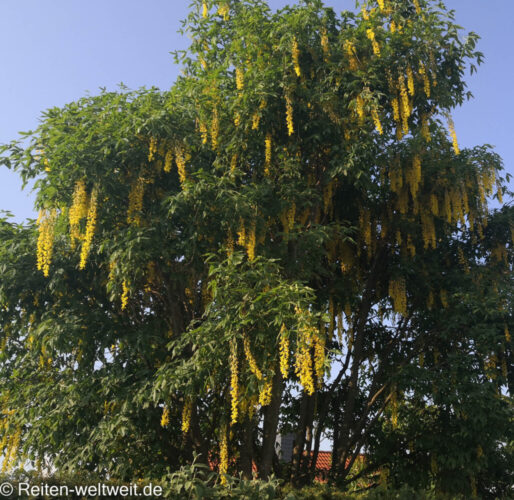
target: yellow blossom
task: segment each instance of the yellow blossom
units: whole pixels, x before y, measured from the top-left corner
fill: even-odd
[[[169,425],[170,419],[170,412],[168,407],[166,406],[164,406],[161,418],[161,425],[162,427],[166,427]]]
[[[57,215],[56,210],[52,209],[51,211],[43,210],[39,212],[38,223],[37,260],[37,269],[43,272],[44,277],[49,277],[49,269],[51,265],[54,241],[55,226]]]
[[[79,268],[84,269],[89,255],[94,234],[96,228],[97,218],[97,203],[98,193],[96,188],[94,188],[91,195],[87,217],[86,228],[86,232],[83,243],[81,251]]]
[[[293,107],[291,98],[288,92],[285,96],[286,104],[286,124],[287,122],[288,135],[290,136],[294,133],[293,114]]]
[[[300,54],[296,37],[293,38],[292,47],[292,54],[294,69],[297,76],[300,77],[301,75],[301,70],[299,62],[299,56]]]

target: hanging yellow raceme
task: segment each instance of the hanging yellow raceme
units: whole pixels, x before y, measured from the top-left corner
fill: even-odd
[[[246,244],[246,249],[249,262],[255,259],[256,235],[256,223],[254,219],[251,224],[245,240]]]
[[[236,83],[236,87],[238,91],[242,91],[244,88],[244,76],[243,72],[241,68],[236,68],[235,73]]]
[[[129,201],[127,213],[127,223],[136,225],[134,226],[139,226],[141,222],[141,212],[143,207],[144,185],[144,180],[141,176],[132,183],[129,195]]]
[[[404,77],[401,72],[398,78],[398,86],[400,94],[400,107],[402,126],[402,130],[405,135],[408,134],[409,130],[408,120],[410,116],[411,112],[407,90],[405,86],[405,82]]]
[[[407,77],[407,83],[408,91],[409,95],[414,96],[415,92],[414,76],[412,68],[409,66],[407,66],[407,71],[406,69]]]
[[[263,407],[267,406],[271,403],[272,397],[272,393],[273,383],[271,378],[267,380],[266,380],[259,393],[259,404]]]
[[[182,423],[181,428],[183,433],[186,434],[188,433],[190,428],[192,415],[193,405],[192,399],[191,398],[187,398],[184,404],[182,415]]]
[[[299,56],[300,54],[298,44],[296,37],[294,37],[292,43],[292,56],[294,68],[296,74],[299,78],[301,75],[301,68],[299,62]]]
[[[207,18],[208,14],[208,8],[206,2],[203,2],[202,7],[202,16],[203,18]]]
[[[92,242],[96,227],[97,221],[97,210],[98,192],[96,186],[92,191],[91,195],[87,217],[86,227],[86,231],[83,242],[81,250],[80,260],[79,267],[81,270],[85,268],[87,261],[91,248]]]
[[[218,14],[222,16],[224,21],[228,21],[230,17],[229,14],[229,5],[227,4],[223,4],[218,7]]]
[[[283,324],[279,333],[280,339],[279,343],[280,363],[280,369],[282,376],[284,380],[288,378],[289,370],[289,339],[287,331],[285,325]]]
[[[222,425],[220,432],[221,435],[220,440],[220,456],[219,473],[221,477],[220,481],[222,485],[227,485],[227,480],[225,476],[228,471],[228,444],[227,429],[226,425]]]
[[[238,364],[238,360],[237,343],[235,340],[231,342],[230,349],[230,356],[229,361],[231,377],[230,383],[231,405],[231,424],[235,424],[238,420],[239,406],[238,400],[239,396],[239,387]]]
[[[264,172],[267,177],[270,173],[270,169],[272,156],[272,137],[270,133],[268,132],[265,139],[265,167]]]
[[[129,296],[129,288],[126,280],[125,279],[122,283],[122,287],[121,306],[121,310],[125,310],[128,304]]]
[[[380,51],[380,47],[377,41],[376,40],[376,36],[372,28],[368,28],[366,31],[367,36],[370,41],[371,41],[372,45],[373,53],[378,57],[380,57],[381,53]]]
[[[157,152],[158,142],[156,138],[155,137],[151,137],[150,139],[148,156],[148,160],[149,162],[153,161],[155,157],[155,153]]]
[[[287,92],[285,96],[286,106],[286,121],[288,133],[289,137],[290,136],[294,133],[293,112],[293,106],[291,96]]]
[[[161,427],[166,427],[169,425],[170,421],[170,410],[169,410],[168,406],[164,406],[161,418],[161,423],[160,421]]]
[[[208,132],[207,127],[204,122],[200,122],[199,126],[199,130],[201,135],[202,140],[202,144],[207,144],[208,140]]]
[[[75,185],[72,201],[68,214],[70,227],[70,235],[72,248],[74,248],[76,241],[81,240],[80,222],[87,216],[88,206],[88,198],[86,188],[85,180],[79,180]]]
[[[404,316],[408,315],[407,314],[407,301],[405,281],[404,278],[401,277],[391,280],[389,284],[389,296],[392,298],[394,311]]]
[[[165,158],[164,167],[163,169],[165,173],[167,173],[171,172],[172,165],[173,159],[173,152],[170,148],[166,153]]]
[[[377,109],[373,108],[371,111],[373,121],[376,129],[381,136],[383,134],[383,130],[382,126]]]
[[[419,0],[413,0],[413,3],[415,7],[416,11],[416,12],[418,15],[421,14],[421,8],[419,2]]]
[[[217,106],[213,108],[213,113],[211,127],[211,140],[212,150],[216,150],[218,146],[219,128],[219,119],[218,110]]]
[[[356,50],[354,43],[348,40],[347,39],[344,43],[343,47],[347,57],[349,61],[349,66],[351,71],[355,71],[358,70],[358,62]]]
[[[250,341],[246,333],[243,337],[243,343],[244,353],[249,366],[250,370],[253,374],[258,380],[262,380],[263,376],[262,372],[259,368],[257,363],[251,351]]]
[[[181,146],[176,146],[174,151],[175,155],[175,160],[177,167],[179,178],[181,185],[183,185],[187,178],[186,167],[186,162],[184,150]]]
[[[49,269],[51,264],[53,251],[55,227],[57,217],[57,213],[55,209],[49,210],[41,210],[37,220],[38,230],[37,253],[37,269],[43,272],[44,277],[49,277]]]
[[[230,172],[233,173],[234,173],[237,167],[238,157],[238,155],[237,154],[233,154],[231,158],[230,167]]]

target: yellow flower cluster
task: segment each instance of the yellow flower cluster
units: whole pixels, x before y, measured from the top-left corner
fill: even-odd
[[[293,107],[291,98],[288,92],[285,96],[286,104],[286,124],[287,122],[288,135],[290,136],[294,133],[293,114]]]
[[[220,440],[220,456],[219,473],[221,477],[221,485],[227,485],[227,480],[225,476],[228,471],[228,448],[227,429],[224,424],[220,430],[221,435]]]
[[[246,333],[243,338],[243,345],[245,356],[247,360],[250,370],[258,380],[263,380],[263,375],[257,364],[257,363],[251,351],[250,345],[250,341]]]
[[[153,161],[155,154],[157,151],[157,147],[158,143],[156,138],[155,137],[151,137],[153,138],[150,138],[149,148],[148,159],[149,162]]]
[[[183,433],[186,434],[189,432],[191,422],[193,406],[191,398],[187,398],[184,404],[182,415],[182,423],[181,428]]]
[[[218,7],[218,14],[222,16],[224,21],[228,21],[229,19],[229,8],[228,4],[223,4]]]
[[[93,188],[91,195],[88,212],[87,214],[86,231],[81,251],[79,268],[84,269],[91,249],[92,241],[96,227],[97,219],[97,209],[98,193],[96,188]]]
[[[296,74],[299,78],[301,75],[301,70],[299,62],[299,56],[300,54],[298,44],[296,37],[293,38],[292,47],[292,56],[294,68]]]
[[[216,150],[218,146],[219,126],[219,119],[218,110],[216,106],[213,111],[213,114],[211,126],[211,140],[212,150]]]
[[[411,112],[407,89],[406,90],[405,83],[403,74],[400,74],[398,80],[398,86],[400,94],[400,107],[402,127],[402,131],[404,135],[408,134],[409,130],[408,122]]]
[[[204,122],[200,122],[199,126],[199,130],[201,135],[202,140],[202,144],[207,144],[208,140],[208,132],[207,127]]]
[[[385,9],[385,5],[384,0],[377,0],[378,6],[379,4],[379,9],[382,11],[386,10]]]
[[[349,66],[351,71],[356,71],[358,68],[358,62],[356,50],[354,43],[348,40],[347,39],[344,43],[344,50],[349,61]]]
[[[408,93],[412,96],[414,96],[415,92],[414,77],[412,67],[408,66],[406,71],[407,75],[407,81]]]
[[[396,97],[392,99],[391,103],[393,110],[393,116],[396,122],[399,123],[400,123],[401,118],[400,115],[400,111],[398,97],[397,99]]]
[[[252,116],[252,130],[256,130],[259,128],[260,120],[261,116],[259,111],[256,111]]]
[[[416,11],[416,12],[418,15],[421,14],[421,8],[419,2],[419,0],[413,0],[413,3],[415,7]]]
[[[129,289],[126,281],[125,279],[122,283],[122,287],[121,306],[121,310],[125,310],[128,304],[129,296]]]
[[[133,224],[139,226],[141,222],[141,212],[143,207],[144,185],[144,180],[142,177],[138,177],[138,179],[133,182],[129,194],[129,203],[127,213],[127,224]]]
[[[69,210],[70,237],[72,247],[74,247],[76,241],[81,239],[80,221],[87,216],[88,206],[88,199],[85,182],[84,180],[79,180],[75,185],[74,191],[72,199],[72,204]]]
[[[49,269],[51,264],[52,258],[54,240],[55,226],[57,216],[56,209],[49,210],[41,210],[37,221],[38,229],[37,254],[37,269],[43,272],[45,277],[49,277]]]
[[[507,325],[505,325],[504,328],[504,333],[507,344],[511,342],[511,336]]]
[[[208,8],[206,2],[203,2],[202,7],[202,17],[205,18],[208,16]]]
[[[279,346],[280,360],[280,370],[282,375],[284,379],[288,379],[289,367],[289,340],[286,328],[284,323],[281,328],[279,336],[280,336]]]
[[[255,258],[256,235],[256,224],[255,220],[253,220],[248,231],[246,239],[246,248],[248,259],[252,262]]]
[[[262,407],[267,406],[271,403],[273,383],[271,377],[264,382],[264,383],[260,391],[259,396],[259,403]]]
[[[300,382],[304,389],[310,396],[315,392],[314,377],[313,362],[311,352],[314,342],[314,337],[317,333],[313,327],[309,325],[303,325],[299,328],[298,345],[296,355],[295,371],[300,380]]]
[[[404,278],[396,278],[398,279],[391,280],[389,284],[389,296],[392,298],[394,311],[404,316],[408,315],[407,314],[407,300],[405,282]]]
[[[234,124],[236,128],[239,127],[241,121],[241,117],[239,112],[236,112],[234,116]]]
[[[164,406],[161,418],[161,423],[160,421],[161,427],[166,427],[169,425],[170,421],[170,411],[168,407],[166,406]]]
[[[374,54],[378,57],[380,57],[381,53],[380,52],[380,47],[377,41],[376,40],[376,36],[372,28],[368,28],[366,31],[368,39],[371,41]]]
[[[230,356],[229,361],[231,376],[231,385],[230,389],[231,397],[231,424],[237,423],[238,419],[238,408],[239,388],[238,365],[238,359],[237,344],[235,340],[231,342],[230,349]]]
[[[364,104],[365,106],[364,99],[360,96],[362,95],[358,95],[356,99],[356,109],[359,120],[361,123],[364,119]]]
[[[176,146],[175,151],[175,159],[179,176],[180,183],[182,184],[186,181],[187,177],[186,168],[186,163],[185,154],[183,148],[179,146]]]
[[[163,170],[167,173],[171,172],[172,165],[173,159],[173,152],[170,148],[166,153],[165,158]]]
[[[270,174],[270,170],[272,155],[272,138],[270,133],[268,132],[265,139],[265,175],[269,175]]]
[[[383,129],[380,120],[377,110],[378,109],[373,108],[371,111],[373,121],[376,129],[379,133],[381,136],[383,133]]]
[[[413,199],[416,197],[422,177],[421,172],[421,162],[420,155],[416,154],[413,159],[411,168],[406,170],[406,181],[409,186],[410,191]]]
[[[242,91],[244,88],[244,77],[243,72],[240,68],[236,68],[235,73],[236,83],[236,87],[238,91]]]

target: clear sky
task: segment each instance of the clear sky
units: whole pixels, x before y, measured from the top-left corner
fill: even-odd
[[[17,137],[18,131],[27,131],[37,126],[41,111],[78,99],[88,91],[95,94],[101,86],[113,91],[120,82],[132,88],[156,86],[165,90],[172,85],[180,68],[175,66],[170,51],[188,46],[188,38],[176,33],[188,9],[189,0],[183,2],[167,0],[1,0],[0,5],[0,44],[1,50],[0,107],[0,143],[5,143]],[[511,41],[514,30],[514,2],[510,0],[445,0],[446,5],[456,11],[456,21],[468,31],[476,31],[482,38],[478,47],[487,57],[478,73],[467,79],[475,98],[453,113],[460,144],[466,146],[488,143],[493,145],[504,160],[507,171],[514,174],[514,153],[511,123],[514,113],[512,82],[514,78],[514,52]],[[17,176],[0,166],[0,210],[11,210],[18,220],[34,216],[33,198],[28,190],[21,192],[21,183]],[[326,4],[341,10],[354,8],[355,0],[327,0]],[[295,2],[283,0],[269,0],[270,7],[278,8]]]

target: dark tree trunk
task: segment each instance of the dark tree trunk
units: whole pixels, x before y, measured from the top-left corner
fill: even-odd
[[[271,472],[273,464],[273,459],[275,452],[275,447],[283,389],[283,382],[282,375],[278,367],[273,378],[272,397],[270,405],[266,407],[263,428],[263,441],[261,458],[261,462],[259,470],[259,476],[264,479],[268,478]]]

